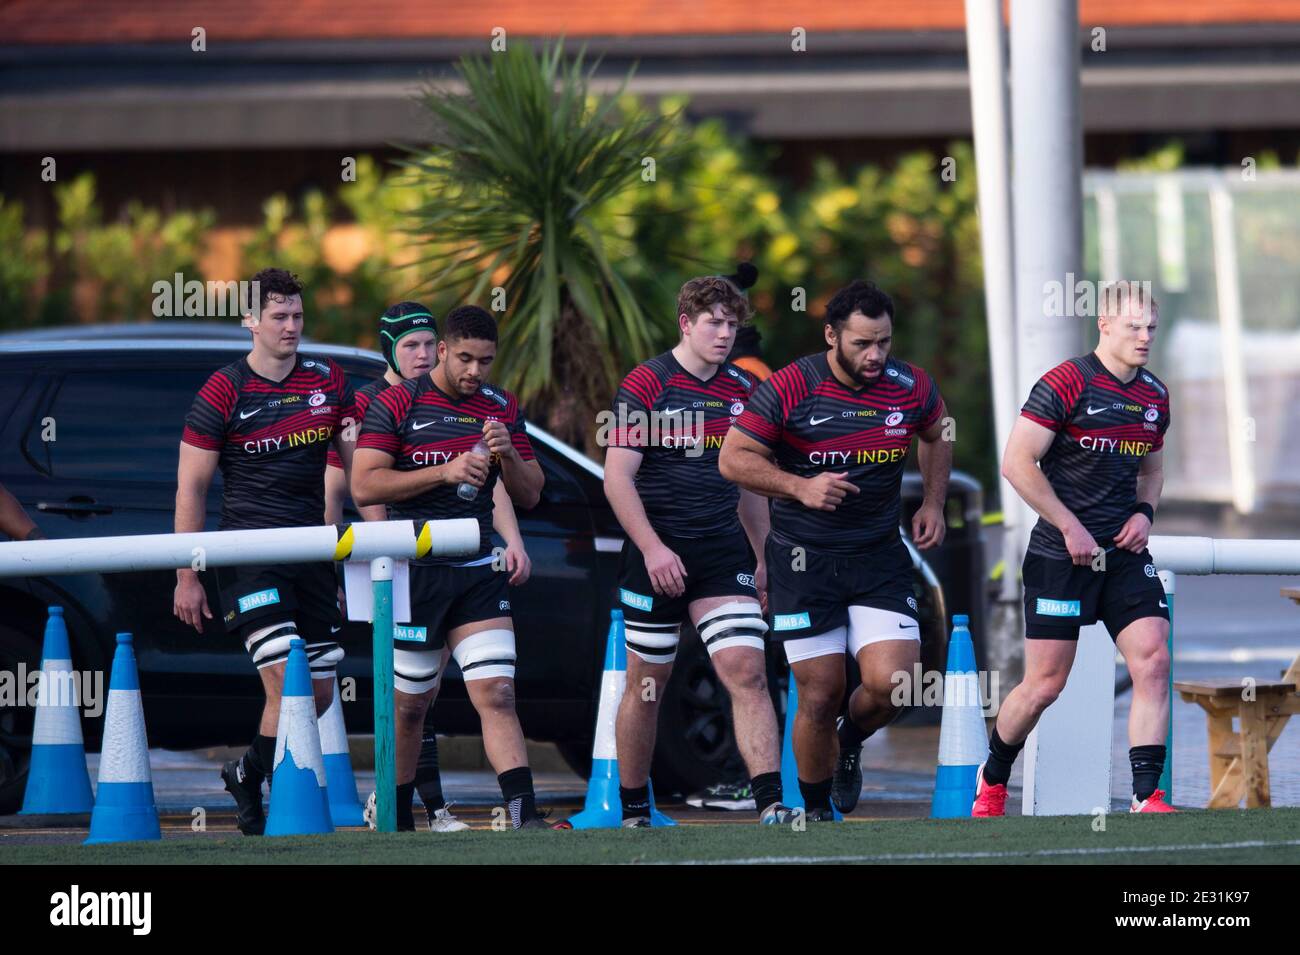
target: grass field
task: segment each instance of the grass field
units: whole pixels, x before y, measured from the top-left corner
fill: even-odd
[[[756,825],[698,825],[652,830],[547,831],[520,833],[485,830],[435,836],[427,833],[382,835],[361,831],[345,831],[330,836],[250,839],[238,836],[176,835],[159,842],[87,847],[75,844],[9,844],[2,846],[5,864],[413,864],[534,863],[538,864],[769,863],[1064,863],[1221,864],[1300,863],[1300,808],[1246,811],[1186,812],[1173,816],[1108,815],[1104,831],[1094,831],[1093,817],[1009,818],[998,820],[955,820],[853,821],[809,826],[805,831],[762,828]]]

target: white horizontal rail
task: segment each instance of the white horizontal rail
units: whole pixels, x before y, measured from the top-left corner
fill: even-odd
[[[1285,575],[1300,574],[1300,540],[1215,539],[1207,537],[1151,536],[1148,545],[1157,568],[1180,574],[1198,575],[1225,574]]]
[[[1239,165],[1221,168],[1194,168],[1165,172],[1120,172],[1101,170],[1086,170],[1083,177],[1084,195],[1092,196],[1100,189],[1108,189],[1120,194],[1153,194],[1161,180],[1176,180],[1184,190],[1199,191],[1221,185],[1234,192],[1292,191],[1300,187],[1300,169],[1255,170],[1251,179],[1244,178]]]
[[[0,577],[145,571],[194,567],[198,569],[246,564],[301,563],[346,560],[371,560],[383,557],[398,559],[469,554],[477,549],[481,537],[477,520],[465,519],[426,521],[403,520],[320,526],[68,539],[0,543]]]

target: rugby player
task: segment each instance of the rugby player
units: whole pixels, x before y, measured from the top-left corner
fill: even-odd
[[[912,562],[899,534],[902,470],[913,436],[921,438],[918,455],[925,497],[912,522],[913,541],[920,550],[938,546],[945,536],[943,508],[951,466],[951,444],[942,439],[943,399],[926,371],[891,356],[894,307],[890,297],[870,282],[856,281],[835,293],[826,307],[824,335],[829,350],[798,359],[761,384],[727,436],[718,462],[724,477],[771,499],[771,529],[767,543],[768,605],[774,638],[782,642],[799,694],[793,741],[801,791],[809,820],[832,821],[831,800],[844,813],[856,807],[861,791],[860,747],[866,738],[898,715],[891,698],[896,673],[911,673],[919,658],[920,632],[911,580]],[[846,685],[846,653],[856,661],[862,682],[849,698],[846,717],[835,727]]]
[[[357,418],[363,421],[373,395],[391,386],[429,374],[436,359],[437,325],[430,309],[419,303],[407,301],[390,306],[380,318],[379,344],[388,366],[383,377],[356,391]],[[413,781],[424,806],[430,832],[454,832],[470,828],[451,813],[442,791],[436,736],[432,723],[433,707],[450,650],[444,647],[439,663],[437,682],[429,705]],[[513,507],[502,481],[494,487],[493,527],[506,543],[504,558],[510,586],[525,584],[531,572],[531,563],[525,550]],[[326,523],[340,523],[343,518],[343,507],[347,494],[347,481],[336,453],[330,450],[326,475]],[[387,508],[381,504],[357,509],[365,520],[387,520]],[[376,795],[372,792],[366,802],[365,818],[373,829],[376,821]],[[403,764],[404,751],[397,754],[396,771],[398,781],[411,779],[411,769]]]
[[[419,303],[407,301],[389,307],[380,318],[379,345],[388,367],[382,377],[357,390],[355,396],[358,427],[362,421],[375,394],[404,380],[427,374],[433,367],[436,356],[437,323],[429,309]],[[340,523],[343,519],[343,507],[348,491],[348,482],[339,455],[331,449],[327,456],[326,487],[326,523]],[[365,520],[386,520],[386,508],[381,505],[357,509]]]
[[[784,823],[792,812],[781,803],[780,746],[775,713],[767,690],[764,635],[767,630],[759,600],[765,569],[751,554],[761,554],[768,525],[765,502],[724,479],[716,467],[723,436],[744,407],[753,387],[751,378],[727,362],[738,328],[748,317],[748,300],[729,280],[718,276],[692,279],[680,288],[677,306],[680,342],[672,349],[636,367],[625,378],[615,398],[616,429],[606,456],[604,485],[609,502],[626,534],[619,575],[619,592],[625,618],[628,688],[622,697],[615,725],[624,827],[650,826],[649,774],[655,741],[659,700],[671,674],[683,618],[690,617],[723,684],[731,695],[736,740],[749,772],[761,823]]]
[[[505,578],[494,569],[489,539],[495,486],[499,477],[514,504],[530,509],[538,501],[544,478],[526,434],[524,415],[513,395],[484,382],[498,346],[496,323],[489,313],[475,306],[461,306],[448,314],[432,372],[378,392],[369,407],[358,443],[358,457],[351,481],[352,498],[360,506],[387,504],[392,519],[444,519],[474,517],[480,525],[480,544],[475,557],[427,558],[410,563],[411,625],[395,627],[394,655],[397,753],[400,767],[397,796],[398,825],[411,828],[415,770],[425,714],[435,691],[442,649],[448,646],[464,677],[467,692],[481,719],[485,752],[496,772],[513,828],[546,828],[537,811],[523,735],[514,707],[515,640]],[[457,491],[462,484],[478,490],[469,501]],[[472,452],[481,439],[489,455]]]
[[[1158,304],[1142,284],[1124,281],[1103,288],[1097,324],[1101,335],[1095,352],[1056,365],[1034,385],[1009,438],[1001,472],[1040,517],[1033,530],[1022,567],[1026,630],[1025,677],[1002,702],[978,780],[973,816],[1003,816],[1011,767],[1039,717],[1063,690],[1075,656],[1080,627],[1102,620],[1124,658],[1134,683],[1129,728],[1134,812],[1173,812],[1158,784],[1166,758],[1165,740],[1169,710],[1168,608],[1147,542],[1163,483],[1162,446],[1171,419],[1168,387],[1145,368],[1158,325]]]
[[[186,420],[180,445],[175,520],[177,534],[203,530],[206,494],[217,468],[223,477],[220,530],[322,525],[324,518],[324,477],[327,448],[335,448],[345,469],[350,467],[354,442],[348,439],[356,414],[352,390],[342,369],[324,359],[302,359],[297,352],[304,325],[301,282],[288,271],[267,268],[252,277],[261,308],[248,318],[253,347],[248,355],[212,374],[197,394]],[[242,758],[225,763],[221,776],[238,805],[237,824],[245,835],[260,835],[265,827],[261,783],[272,772],[283,677],[291,639],[305,640],[318,715],[331,703],[336,665],[344,655],[334,636],[341,627],[333,563],[245,565],[215,569],[225,629],[241,638],[261,677],[266,696],[257,737]],[[203,621],[213,619],[201,581],[192,568],[178,569],[173,613],[203,634]]]

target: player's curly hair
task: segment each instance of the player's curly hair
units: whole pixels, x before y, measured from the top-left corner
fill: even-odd
[[[461,305],[450,311],[444,321],[444,341],[451,342],[467,339],[475,339],[498,342],[497,322],[490,313],[477,305]]]
[[[750,316],[749,300],[739,288],[725,277],[715,275],[694,278],[686,282],[680,289],[677,301],[677,315],[686,314],[692,322],[702,313],[711,311],[715,305],[719,305],[735,316],[740,324],[745,324]]]
[[[259,309],[265,308],[270,296],[277,295],[286,298],[302,294],[304,290],[303,282],[293,273],[287,270],[276,268],[265,268],[253,275],[251,280],[252,286],[258,289],[259,297]]]
[[[825,312],[825,322],[838,332],[851,314],[857,310],[869,318],[879,318],[886,314],[893,320],[894,316],[894,304],[890,296],[873,283],[866,280],[856,280],[835,293],[827,304]]]

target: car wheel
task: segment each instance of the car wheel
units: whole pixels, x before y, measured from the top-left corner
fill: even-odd
[[[15,685],[14,699],[0,698],[0,816],[19,812],[26,785],[31,752],[34,709],[26,705],[27,685]],[[11,673],[16,680],[21,664],[29,675],[40,667],[39,643],[21,632],[0,625],[0,672]]]

